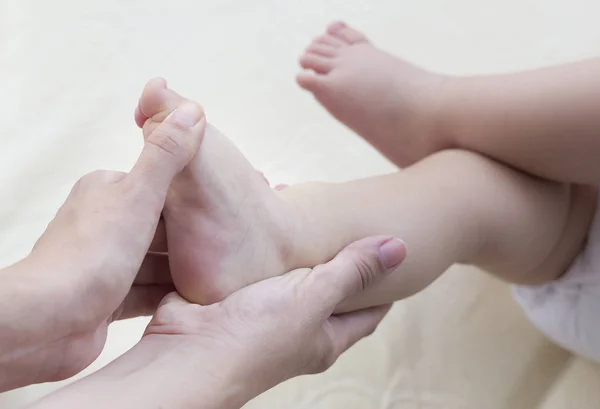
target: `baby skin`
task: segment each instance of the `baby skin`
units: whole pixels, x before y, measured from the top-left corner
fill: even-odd
[[[600,58],[539,69],[508,74],[461,77],[444,75],[426,70],[378,49],[363,34],[341,22],[335,22],[310,44],[300,58],[300,64],[305,70],[296,77],[299,85],[310,92],[332,115],[352,129],[398,166],[405,167],[433,153],[446,149],[464,149],[479,153],[539,177],[562,182],[600,184],[600,168],[597,164],[600,153],[600,117],[597,113],[600,105]]]
[[[569,206],[568,216],[560,221],[565,227],[545,264],[550,268],[547,275],[541,271],[525,277],[544,279],[562,270],[561,278],[542,285],[515,287],[515,298],[535,326],[563,347],[600,363],[600,332],[596,323],[600,304],[597,292],[600,275],[598,251],[600,240],[600,206],[593,217],[593,188],[581,184],[600,185],[600,116],[597,111],[600,104],[600,58],[509,74],[459,77],[439,74],[418,67],[377,48],[361,33],[341,22],[336,22],[309,45],[299,60],[305,71],[296,77],[299,85],[310,92],[331,114],[358,133],[395,164],[403,168],[419,161],[423,166],[444,149],[463,149],[486,157],[539,178],[534,185],[570,184],[568,196],[560,199]],[[492,272],[517,283],[522,277],[507,276],[492,266]],[[575,243],[579,256],[565,269],[564,260],[573,259]],[[524,248],[542,243],[530,236],[534,241],[520,241]],[[507,203],[519,196],[514,192],[504,197]],[[480,192],[487,197],[491,192],[485,186]],[[530,271],[523,263],[515,271]],[[466,176],[471,185],[479,176]],[[588,236],[586,243],[580,241],[585,231]],[[498,234],[487,230],[483,236]]]
[[[438,92],[444,86],[444,77],[432,74],[416,66],[395,57],[377,48],[361,33],[339,22],[330,25],[324,34],[316,38],[306,49],[300,59],[300,65],[306,70],[297,76],[297,82],[303,88],[313,93],[317,100],[335,117],[369,142],[391,161],[402,167],[409,165],[435,151],[451,147],[434,138],[437,125],[431,120],[439,104]]]
[[[178,291],[189,300],[201,303],[211,303],[221,299],[238,289],[266,277],[255,275],[260,270],[273,275],[277,272],[289,271],[297,261],[292,259],[291,246],[294,226],[291,208],[276,191],[271,189],[261,174],[255,170],[229,140],[210,124],[206,128],[202,146],[189,166],[175,178],[171,186],[163,213],[166,229],[170,266]],[[154,79],[146,85],[136,111],[136,120],[146,138],[174,110],[186,100],[167,87],[163,79]]]
[[[436,153],[400,172],[343,183],[308,183],[289,187],[280,191],[273,190],[230,141],[209,124],[202,145],[191,164],[173,181],[164,210],[170,263],[174,281],[179,292],[189,300],[203,304],[219,301],[235,290],[251,283],[301,267],[312,267],[330,259],[342,248],[354,241],[367,236],[386,235],[402,238],[408,249],[407,260],[384,280],[356,298],[348,300],[338,308],[340,312],[384,304],[405,298],[425,288],[454,263],[468,263],[480,266],[507,281],[530,284],[546,282],[560,276],[571,262],[584,242],[594,208],[594,192],[590,189],[549,182],[527,176],[474,153],[452,150]],[[166,87],[164,80],[156,79],[146,86],[136,112],[136,120],[146,136],[185,99]]]

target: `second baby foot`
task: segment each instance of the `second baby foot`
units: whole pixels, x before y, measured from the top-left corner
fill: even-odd
[[[301,87],[313,93],[317,100],[336,118],[355,131],[398,166],[405,167],[435,151],[447,148],[435,140],[435,113],[438,97],[437,93],[443,81],[442,77],[428,72],[382,51],[372,45],[363,34],[340,22],[330,24],[325,33],[311,43],[300,58],[300,64],[306,71],[299,74],[297,80]]]
[[[219,301],[241,287],[266,278],[284,273],[294,268],[291,250],[291,237],[294,232],[295,218],[291,208],[282,200],[278,193],[270,188],[263,177],[225,136],[209,124],[199,151],[189,165],[173,181],[167,199],[164,211],[170,264],[174,282],[179,292],[190,301],[205,304]],[[178,106],[186,100],[168,88],[164,80],[156,79],[149,82],[142,95],[136,114],[136,121],[147,135]]]

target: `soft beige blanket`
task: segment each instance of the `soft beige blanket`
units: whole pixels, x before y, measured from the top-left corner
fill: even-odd
[[[294,83],[297,57],[305,45],[333,18],[342,18],[362,29],[380,46],[428,67],[450,73],[492,72],[520,69],[591,56],[600,52],[599,3],[593,0],[516,0],[494,1],[462,0],[266,0],[256,1],[234,0],[0,0],[0,189],[0,264],[5,265],[25,256],[78,177],[97,168],[128,170],[142,145],[131,116],[143,83],[152,76],[165,76],[176,90],[205,104],[210,120],[227,133],[272,181],[292,183],[305,180],[343,180],[393,170],[381,157],[329,116]],[[250,408],[521,409],[595,408],[600,406],[600,372],[595,365],[579,360],[549,343],[528,324],[510,297],[507,287],[472,269],[457,266],[425,292],[397,305],[377,334],[353,348],[328,374],[289,381],[250,404]],[[146,321],[136,320],[113,325],[106,351],[91,370],[109,361],[137,341]],[[44,385],[0,395],[0,408],[13,409],[58,386]]]

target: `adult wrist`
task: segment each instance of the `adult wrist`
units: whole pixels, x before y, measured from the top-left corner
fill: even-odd
[[[150,407],[166,407],[174,409],[238,409],[253,397],[245,389],[235,373],[235,366],[226,361],[221,361],[210,351],[192,350],[192,345],[180,342],[177,335],[151,336],[145,337],[129,351],[102,369],[50,395],[33,405],[30,409],[70,409],[84,406],[89,409],[103,409],[107,407],[114,409],[146,409]]]
[[[229,354],[222,346],[214,347],[219,342],[206,342],[199,336],[197,341],[192,337],[184,336],[151,334],[145,336],[133,349],[106,368],[106,372],[117,381],[124,394],[130,394],[130,389],[139,387],[141,393],[147,395],[140,407],[149,407],[145,404],[183,409],[238,409],[254,397],[248,379],[244,379],[246,371],[243,359],[239,359],[235,354]],[[125,385],[122,379],[127,379]]]
[[[0,310],[0,391],[13,389],[31,384],[63,380],[77,373],[88,364],[79,359],[80,348],[72,348],[72,344],[84,331],[83,322],[77,312],[82,310],[73,302],[82,296],[76,292],[76,286],[68,280],[69,275],[56,264],[49,260],[39,257],[33,253],[20,261],[2,270],[4,284],[0,289],[0,298],[7,307]],[[93,324],[85,321],[86,326]]]
[[[2,274],[4,282],[0,289],[0,298],[4,306],[0,311],[0,392],[36,383],[53,381],[61,363],[59,356],[49,357],[44,346],[48,344],[56,346],[56,341],[62,337],[57,333],[56,322],[53,316],[49,316],[55,307],[52,298],[51,290],[44,284],[44,278],[37,269],[37,263],[29,256],[16,263],[3,269]],[[52,309],[48,308],[48,303],[52,304]],[[50,364],[48,358],[53,358]]]

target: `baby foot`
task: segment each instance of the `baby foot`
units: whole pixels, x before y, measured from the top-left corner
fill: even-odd
[[[286,272],[294,268],[290,244],[295,224],[294,213],[275,190],[271,189],[262,174],[256,171],[232,143],[213,126],[208,124],[201,148],[190,164],[173,180],[163,212],[166,224],[169,258],[174,282],[179,292],[190,301],[206,304],[219,301],[236,290],[251,283]],[[156,79],[149,82],[144,91],[136,111],[136,122],[142,127],[145,136],[149,135],[168,115],[186,100],[167,87],[164,80]]]
[[[329,25],[326,33],[313,41],[299,60],[304,69],[314,71],[300,73],[297,78],[299,85],[312,93],[333,116],[360,135],[393,162],[402,167],[409,165],[429,154],[444,148],[435,138],[434,132],[435,124],[433,119],[438,99],[437,93],[443,81],[442,77],[428,72],[375,48],[364,35],[340,22]]]

